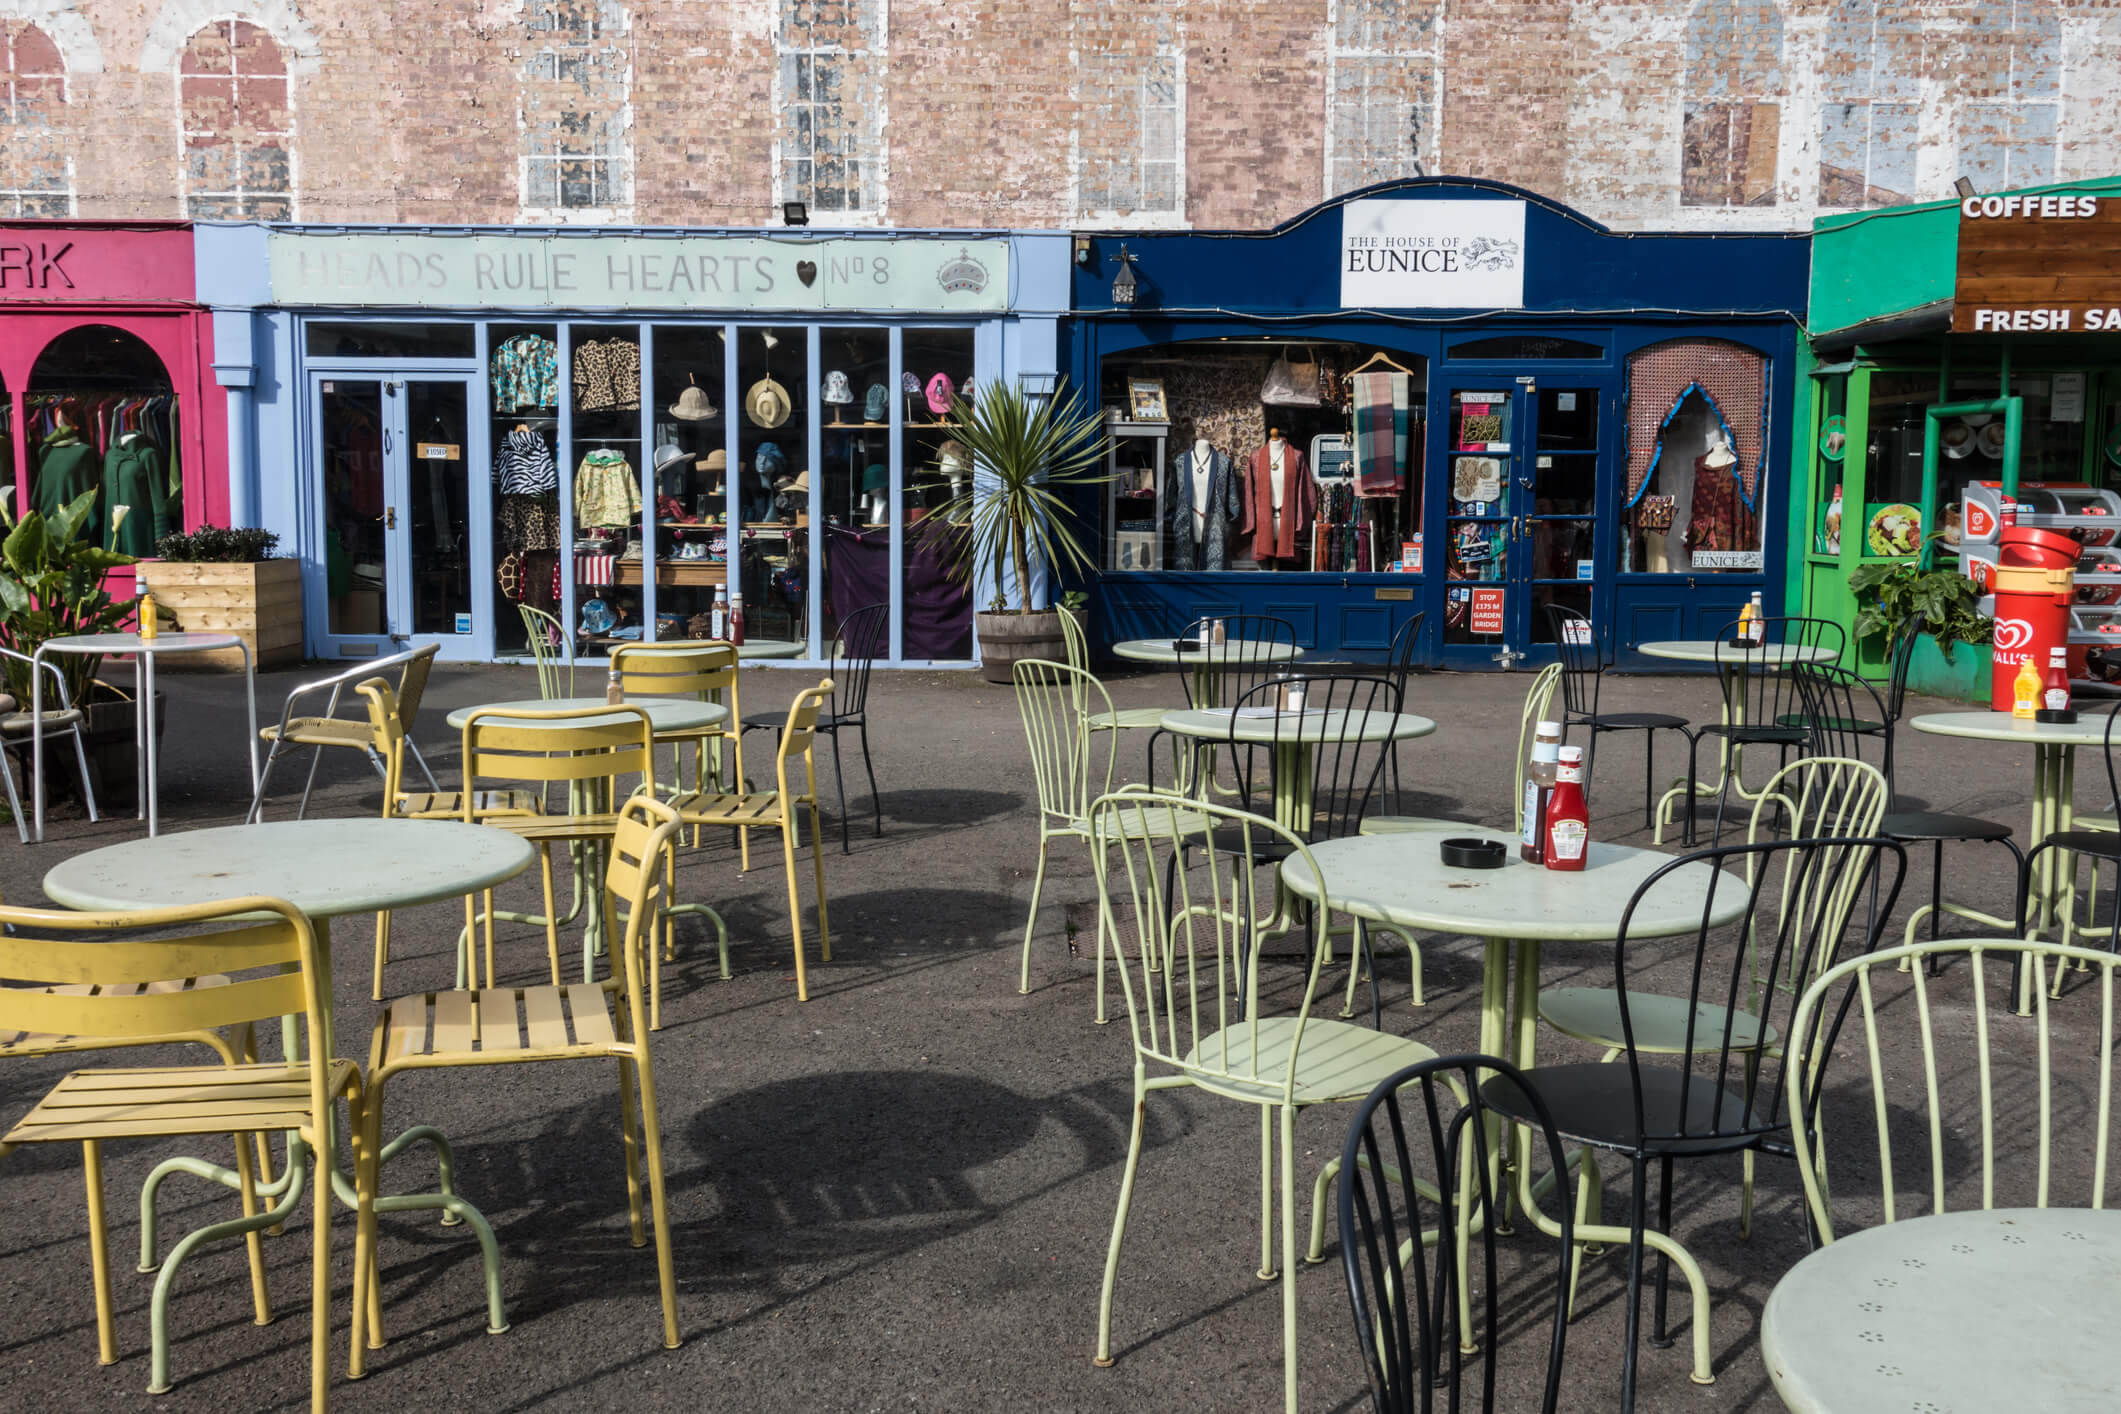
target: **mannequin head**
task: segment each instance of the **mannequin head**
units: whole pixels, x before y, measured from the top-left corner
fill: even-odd
[[[1204,438],[1197,438],[1193,443],[1193,451],[1196,458],[1204,463],[1211,456],[1212,448],[1208,440]]]
[[[1277,427],[1269,427],[1268,440],[1269,445],[1277,448],[1283,444],[1283,438],[1281,429]]]
[[[1720,426],[1713,429],[1709,435],[1706,456],[1706,461],[1711,468],[1720,469],[1732,465],[1737,459],[1723,430]]]

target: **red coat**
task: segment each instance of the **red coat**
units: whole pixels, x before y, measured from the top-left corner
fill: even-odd
[[[1264,444],[1253,454],[1249,464],[1249,484],[1245,494],[1240,532],[1252,536],[1252,553],[1257,560],[1270,557],[1291,558],[1300,554],[1297,541],[1299,533],[1310,528],[1316,516],[1316,489],[1302,452],[1292,443],[1285,443],[1283,507],[1278,525],[1272,502],[1272,453]]]

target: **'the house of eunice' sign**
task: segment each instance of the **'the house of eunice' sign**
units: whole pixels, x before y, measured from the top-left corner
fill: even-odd
[[[1357,200],[1343,205],[1340,262],[1341,304],[1346,308],[1516,309],[1524,307],[1525,203],[1514,200],[1379,200]]]

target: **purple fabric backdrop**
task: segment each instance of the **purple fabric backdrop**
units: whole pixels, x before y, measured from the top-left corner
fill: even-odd
[[[924,519],[909,526],[906,533],[903,653],[906,659],[963,660],[972,657],[972,605],[969,587],[949,574],[950,563],[964,553],[965,528]],[[889,532],[882,528],[861,533],[828,524],[826,538],[828,606],[836,620],[868,604],[889,602]]]

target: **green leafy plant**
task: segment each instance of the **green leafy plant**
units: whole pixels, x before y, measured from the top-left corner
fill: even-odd
[[[1852,573],[1848,582],[1860,609],[1853,628],[1858,639],[1884,633],[1889,645],[1896,644],[1915,615],[1925,618],[1925,631],[1935,638],[1949,662],[1956,643],[1985,644],[1992,638],[1993,621],[1976,610],[1980,591],[1971,579],[1952,569],[1920,570],[1913,561],[1866,563]]]
[[[1094,571],[1094,563],[1084,547],[1080,522],[1065,493],[1074,488],[1102,484],[1110,478],[1100,473],[1108,445],[1102,416],[1084,409],[1079,396],[1059,390],[1050,398],[1031,398],[1009,381],[982,381],[973,402],[958,399],[953,406],[954,435],[978,468],[969,485],[936,513],[943,519],[968,526],[972,552],[951,568],[967,580],[984,564],[994,573],[996,612],[1030,612],[1046,606],[1027,603],[1034,552],[1053,572],[1065,568]],[[1012,607],[1004,599],[1011,574],[1017,601]]]
[[[1077,590],[1066,591],[1060,596],[1061,606],[1070,612],[1080,614],[1087,611],[1089,600],[1087,592]]]
[[[0,499],[0,523],[6,526],[5,540],[0,542],[0,644],[27,656],[55,637],[121,631],[132,616],[136,599],[114,600],[103,586],[108,570],[136,563],[133,557],[103,548],[81,534],[99,492],[91,489],[47,518],[33,509],[15,520],[5,499]],[[53,656],[75,705],[86,703],[88,687],[103,659],[99,656],[65,654]],[[30,666],[18,659],[0,658],[8,691],[25,705],[31,698]]]
[[[191,532],[165,535],[156,542],[156,557],[163,560],[190,563],[255,563],[272,559],[279,538],[274,532],[253,528],[223,528],[208,523]]]

